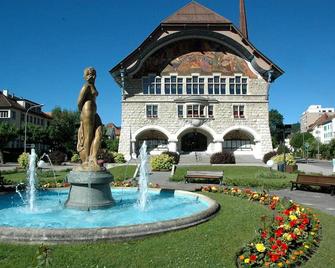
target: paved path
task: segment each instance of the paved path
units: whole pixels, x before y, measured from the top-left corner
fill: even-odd
[[[315,208],[334,216],[335,216],[335,196],[331,196],[330,194],[314,192],[297,190],[291,191],[288,189],[283,189],[281,190],[271,191],[270,193],[293,200],[307,207]],[[161,188],[176,189],[190,191],[194,191],[201,188],[201,186],[210,185],[208,184],[201,184],[193,183],[175,182],[169,181],[170,172],[152,172],[149,176],[149,180],[150,182],[159,184]]]

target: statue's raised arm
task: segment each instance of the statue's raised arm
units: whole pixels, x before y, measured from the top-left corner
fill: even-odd
[[[78,138],[77,149],[79,153],[82,163],[80,169],[90,171],[97,171],[101,169],[97,162],[97,154],[99,150],[101,142],[102,136],[102,124],[99,115],[97,114],[96,97],[99,94],[95,87],[96,72],[94,68],[90,67],[84,70],[84,78],[87,82],[83,86],[80,92],[78,99],[78,108],[81,113],[80,116],[80,127],[78,131]]]

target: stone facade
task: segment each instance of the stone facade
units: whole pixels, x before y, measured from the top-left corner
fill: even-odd
[[[250,154],[261,160],[264,154],[272,150],[272,145],[269,127],[269,107],[268,98],[270,83],[283,74],[282,70],[256,49],[247,39],[247,34],[243,34],[230,21],[196,2],[193,1],[163,21],[137,49],[109,71],[122,90],[122,118],[119,151],[128,158],[137,157],[139,147],[144,140],[150,143],[151,152],[165,150],[181,153],[196,151],[202,151],[208,154],[229,150],[237,154]]]

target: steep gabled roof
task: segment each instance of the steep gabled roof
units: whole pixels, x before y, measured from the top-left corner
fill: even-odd
[[[188,23],[186,24],[195,23],[199,24],[204,23],[211,24],[230,23],[230,21],[212,10],[194,1],[192,1],[182,8],[173,14],[162,21],[162,24],[181,24]]]

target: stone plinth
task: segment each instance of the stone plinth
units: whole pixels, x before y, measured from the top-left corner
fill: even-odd
[[[83,171],[71,171],[68,175],[68,181],[71,185],[70,191],[66,202],[65,207],[78,209],[82,210],[86,210],[104,208],[112,206],[114,203],[111,191],[110,184],[113,180],[113,176],[109,173],[104,171],[93,172]]]

